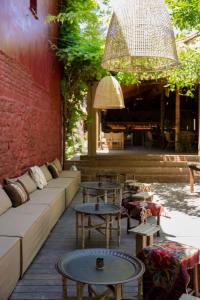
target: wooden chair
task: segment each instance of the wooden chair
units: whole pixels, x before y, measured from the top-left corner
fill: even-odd
[[[112,149],[124,149],[124,134],[121,132],[117,133],[112,133]]]
[[[145,146],[148,148],[152,148],[153,142],[153,137],[151,131],[147,131],[145,134]]]
[[[166,148],[166,150],[173,149],[174,149],[175,145],[175,141],[172,137],[170,132],[166,132],[165,134],[166,144],[165,150]]]
[[[105,135],[105,133],[103,132],[100,133],[100,138],[98,142],[98,147],[102,150],[108,149],[108,146],[107,141]]]
[[[112,133],[110,132],[108,133],[104,133],[104,136],[106,140],[106,145],[107,143],[108,149],[110,149],[111,151],[112,147]]]

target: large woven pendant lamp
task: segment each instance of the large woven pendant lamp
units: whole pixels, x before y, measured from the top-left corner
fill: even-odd
[[[113,71],[134,72],[150,72],[168,69],[176,65],[178,61],[177,56],[174,34],[169,15],[163,0],[112,0],[113,13],[107,35],[107,37],[102,65],[106,69]]]
[[[123,95],[120,84],[119,83],[113,76],[106,76],[99,81],[96,91],[95,96],[93,107],[97,109],[103,109],[101,110],[112,109],[120,109],[125,107],[124,104],[124,100]]]

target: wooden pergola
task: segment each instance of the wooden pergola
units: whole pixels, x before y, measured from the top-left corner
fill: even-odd
[[[98,143],[99,137],[101,130],[101,114],[99,110],[97,110],[93,109],[93,105],[95,92],[97,84],[96,82],[95,82],[88,92],[87,105],[88,103],[88,114],[92,119],[92,124],[88,126],[88,156],[92,156],[96,155],[96,151],[98,148]],[[175,112],[175,152],[177,153],[181,152],[181,112],[180,108],[181,104],[179,89],[177,87],[176,91],[175,100],[175,108],[174,106]],[[198,130],[197,134],[198,136],[198,155],[200,155],[200,85],[198,85],[198,114],[197,125],[196,123]],[[165,110],[164,97],[164,93],[161,94],[160,105],[160,127],[162,133],[164,130],[164,116]]]

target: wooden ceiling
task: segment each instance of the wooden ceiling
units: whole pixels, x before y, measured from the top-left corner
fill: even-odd
[[[125,103],[128,104],[128,103],[133,101],[134,100],[148,100],[155,99],[155,98],[163,93],[163,88],[164,90],[163,84],[151,83],[141,83],[143,84],[136,85],[122,86],[122,90],[124,95]]]

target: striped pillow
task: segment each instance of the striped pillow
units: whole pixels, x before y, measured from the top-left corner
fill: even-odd
[[[10,199],[13,207],[16,207],[20,205],[29,200],[29,195],[28,193],[20,183],[16,181],[5,185],[4,188]]]
[[[63,172],[62,171],[62,166],[59,159],[57,157],[56,160],[55,158],[53,162],[52,162],[56,167],[59,173]]]
[[[48,164],[48,168],[53,178],[58,178],[59,176],[59,172],[55,165],[53,163],[49,163],[51,164]]]

